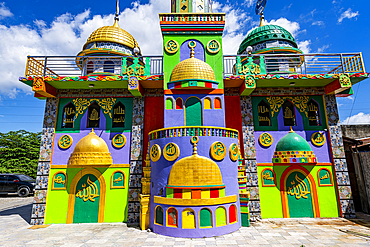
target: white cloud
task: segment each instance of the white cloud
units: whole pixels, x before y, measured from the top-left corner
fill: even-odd
[[[342,124],[348,125],[351,124],[370,124],[370,114],[366,114],[362,112],[361,112],[357,114],[347,118],[343,121],[342,120]]]
[[[329,45],[325,45],[323,46],[319,48],[318,47],[317,53],[322,53],[323,52],[331,46]]]
[[[324,26],[324,22],[322,21],[316,21],[312,23],[312,25],[323,26]]]
[[[6,17],[10,17],[13,16],[13,15],[10,10],[6,7],[5,8],[5,3],[3,2],[1,3],[0,4],[0,20],[6,18]]]
[[[4,115],[0,115],[0,117],[4,117]]]
[[[310,47],[311,43],[311,40],[307,40],[303,41],[297,43],[299,44],[297,44],[299,49],[302,51],[303,51],[304,54],[306,54],[310,53],[311,49]]]
[[[5,94],[9,97],[14,97],[21,92],[31,93],[30,87],[18,81],[19,77],[24,75],[27,57],[27,55],[58,55],[62,56],[75,55],[81,50],[83,45],[91,33],[98,28],[103,26],[112,25],[114,21],[114,14],[105,16],[97,15],[90,17],[90,11],[86,10],[78,15],[72,15],[68,13],[61,15],[48,25],[43,20],[35,20],[36,29],[21,24],[19,25],[8,26],[0,25],[0,36],[2,40],[0,48],[0,65],[2,72],[0,79],[0,93]],[[143,55],[157,55],[162,54],[162,38],[160,30],[158,13],[165,13],[170,11],[170,2],[166,0],[151,0],[148,4],[141,5],[136,2],[129,8],[124,9],[120,15],[120,26],[134,36],[141,48]]]
[[[338,20],[338,23],[342,23],[343,19],[347,18],[350,19],[351,19],[358,16],[359,14],[359,12],[358,11],[354,12],[353,12],[351,8],[347,9],[345,12],[344,11],[341,15]]]
[[[250,7],[254,5],[255,1],[256,0],[245,0],[244,3],[247,7]]]
[[[272,20],[266,23],[268,24],[277,25],[282,27],[286,29],[288,31],[295,37],[299,34],[300,26],[298,22],[296,22],[290,21],[285,18],[280,18],[276,20]]]

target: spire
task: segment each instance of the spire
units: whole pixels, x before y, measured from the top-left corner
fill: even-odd
[[[115,19],[114,25],[112,26],[116,27],[119,27],[119,23],[118,25],[119,19],[119,0],[116,0],[116,11],[114,21]]]
[[[195,52],[194,53],[194,49],[196,46],[196,42],[192,41],[190,41],[188,45],[191,50],[190,57],[190,58],[194,58]]]
[[[193,155],[197,155],[197,144],[199,141],[199,137],[195,136],[194,135],[191,139],[191,143],[193,144]]]

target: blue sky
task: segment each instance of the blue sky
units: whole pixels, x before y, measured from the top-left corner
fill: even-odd
[[[36,0],[30,1],[20,0],[0,1],[0,115],[0,132],[22,129],[30,131],[41,131],[45,102],[34,98],[30,88],[19,82],[17,78],[24,75],[27,55],[76,55],[81,49],[91,32],[103,25],[113,25],[113,15],[115,11],[115,0],[100,1],[94,0],[82,0],[78,1],[66,0]],[[365,11],[370,9],[370,2],[366,0],[349,1],[345,0],[335,0],[323,1],[316,0],[306,1],[268,0],[265,12],[265,18],[270,23],[281,25],[294,35],[300,48],[306,53],[314,53],[321,52],[328,53],[363,52],[365,67],[370,68],[370,52],[368,26],[370,22],[370,15]],[[162,50],[162,44],[158,18],[158,13],[170,12],[170,0],[142,1],[138,2],[121,0],[120,26],[133,35],[138,42],[144,55],[160,55]],[[243,1],[213,1],[214,12],[223,12],[227,14],[226,26],[224,34],[224,54],[235,54],[240,43],[250,30],[258,25],[260,19],[254,13],[254,0]],[[370,80],[366,80],[354,86],[354,96],[338,99],[341,122],[353,124],[365,123],[370,124],[370,98],[367,94],[370,90]]]

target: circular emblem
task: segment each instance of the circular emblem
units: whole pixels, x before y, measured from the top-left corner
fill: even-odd
[[[64,135],[61,137],[60,138],[58,142],[59,147],[63,149],[67,149],[72,145],[73,141],[72,137],[68,135]]]
[[[312,134],[311,139],[312,143],[315,145],[320,147],[324,145],[326,140],[325,135],[324,133],[316,132]]]
[[[131,89],[135,89],[137,87],[138,83],[138,79],[135,77],[130,77],[128,83]]]
[[[173,54],[177,52],[179,48],[179,43],[178,45],[177,41],[173,40],[170,40],[166,42],[165,47],[165,51],[169,53]]]
[[[229,150],[230,159],[235,162],[236,161],[238,160],[240,153],[240,152],[239,148],[237,144],[234,143],[230,145]]]
[[[273,141],[273,137],[268,133],[262,133],[259,138],[259,141],[262,146],[266,147],[270,147],[272,145]]]
[[[211,146],[210,153],[212,158],[218,161],[223,160],[226,155],[226,149],[225,145],[221,142],[214,142]]]
[[[161,149],[159,145],[157,144],[155,144],[151,147],[150,152],[150,157],[153,162],[157,162],[160,158],[161,154]]]
[[[221,48],[221,47],[220,43],[216,40],[210,40],[207,44],[207,46],[206,47],[208,52],[214,54],[219,52]]]
[[[167,143],[169,144],[165,145],[163,152],[163,156],[164,156],[166,160],[170,161],[174,161],[175,160],[179,157],[180,151],[178,146],[174,143]]]
[[[122,134],[118,134],[114,136],[112,140],[112,145],[117,148],[123,148],[126,143],[126,137]]]

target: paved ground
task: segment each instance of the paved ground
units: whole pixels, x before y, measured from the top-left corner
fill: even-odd
[[[45,228],[34,229],[30,229],[31,226],[19,215],[31,210],[31,204],[24,206],[20,206],[12,209],[0,210],[0,246],[114,246],[206,246],[210,245],[217,246],[311,246],[370,246],[370,216],[359,214],[360,218],[352,221],[341,219],[291,219],[265,220],[253,224],[248,228],[242,228],[234,233],[215,238],[193,239],[184,239],[167,237],[140,230],[136,227],[127,227],[126,224],[82,224],[60,225],[52,225]],[[24,199],[24,203],[29,202],[29,199]],[[0,198],[0,202],[4,199],[5,198]],[[357,234],[363,234],[361,237]]]

